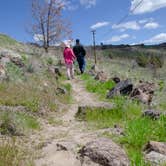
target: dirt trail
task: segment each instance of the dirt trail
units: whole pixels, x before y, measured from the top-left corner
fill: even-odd
[[[77,157],[77,153],[80,147],[81,147],[90,141],[97,137],[98,137],[96,133],[91,131],[88,131],[86,124],[82,122],[75,120],[74,116],[78,110],[78,106],[100,106],[108,103],[99,102],[99,101],[96,96],[86,91],[82,81],[80,80],[71,80],[73,81],[68,81],[70,82],[72,86],[73,92],[72,97],[73,95],[74,100],[73,104],[69,104],[68,106],[68,110],[62,117],[58,117],[58,121],[62,121],[62,125],[54,126],[47,123],[43,122],[43,128],[42,130],[36,139],[36,140],[39,139],[38,148],[39,155],[40,153],[39,158],[35,160],[35,165],[38,166],[81,166],[81,162],[80,161]],[[95,166],[96,164],[87,163],[87,166],[91,165]],[[57,119],[56,115],[55,118]],[[86,166],[86,164],[83,165]]]

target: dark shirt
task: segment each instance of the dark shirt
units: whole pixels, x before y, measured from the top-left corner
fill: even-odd
[[[80,57],[84,57],[86,54],[86,52],[83,46],[81,45],[76,45],[73,47],[73,51],[76,57],[79,58]]]

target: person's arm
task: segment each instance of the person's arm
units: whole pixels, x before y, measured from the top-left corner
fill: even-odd
[[[86,51],[82,45],[82,53],[85,57],[86,54]]]
[[[76,58],[74,51],[71,49],[71,53],[72,53],[73,60],[77,59]]]

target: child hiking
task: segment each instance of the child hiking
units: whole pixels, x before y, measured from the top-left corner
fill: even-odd
[[[73,63],[75,59],[76,58],[74,53],[72,49],[71,50],[69,42],[64,42],[64,48],[65,46],[63,53],[64,58],[67,72],[67,77],[70,81],[70,79],[74,79],[74,67]]]

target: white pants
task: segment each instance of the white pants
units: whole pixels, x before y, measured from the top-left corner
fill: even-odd
[[[74,76],[74,65],[72,64],[66,64],[67,74],[67,78],[70,79],[72,78],[73,80]]]

